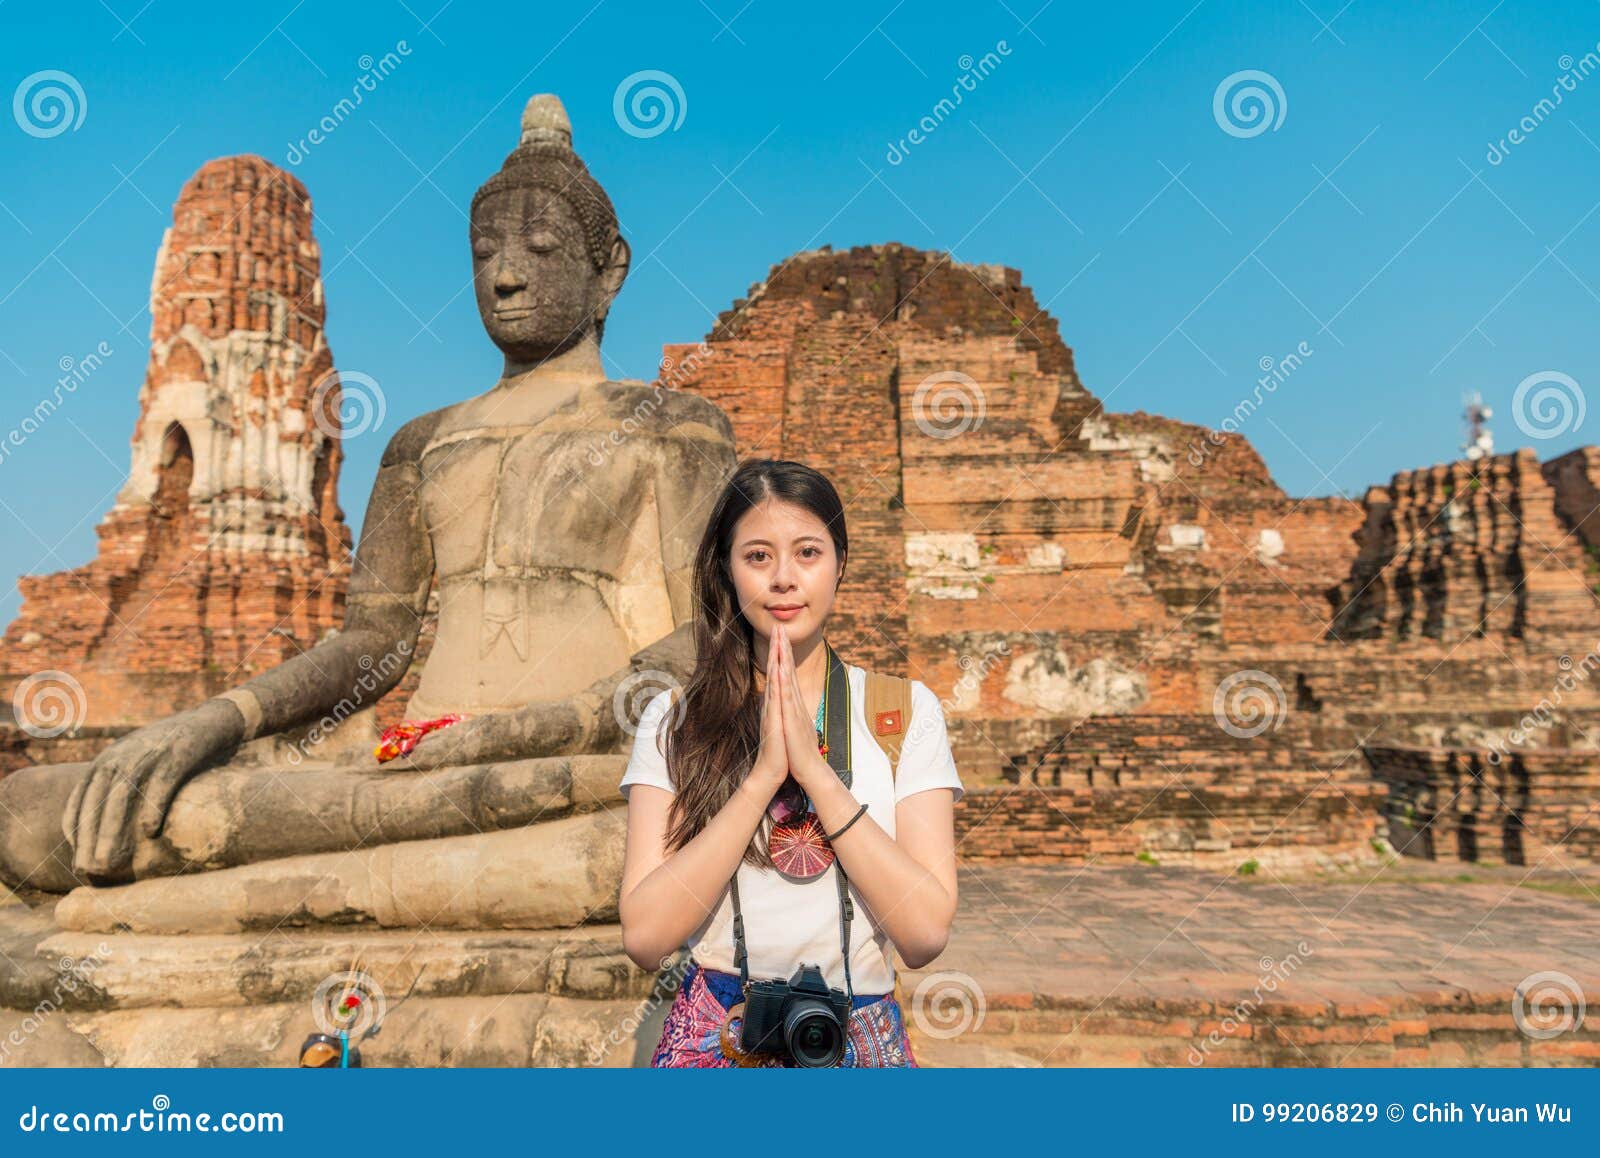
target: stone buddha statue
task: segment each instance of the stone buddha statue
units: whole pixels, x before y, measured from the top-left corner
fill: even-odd
[[[0,780],[0,879],[24,892],[69,893],[55,908],[62,927],[160,932],[222,932],[324,922],[554,929],[593,917],[620,874],[621,832],[609,810],[631,736],[619,704],[631,682],[685,680],[693,663],[691,574],[706,516],[736,464],[729,419],[708,400],[635,381],[608,381],[599,349],[606,316],[631,260],[610,200],[575,152],[561,101],[539,94],[525,107],[520,143],[472,200],[470,232],[476,301],[485,330],[504,355],[504,373],[488,391],[408,421],[388,442],[367,506],[342,630],[299,656],[191,709],[131,732],[89,762],[24,768]],[[436,585],[438,629],[407,718],[463,713],[462,721],[426,735],[408,756],[379,765],[371,707],[405,675]]]

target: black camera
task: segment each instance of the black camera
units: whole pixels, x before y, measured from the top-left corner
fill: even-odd
[[[828,1067],[837,1065],[843,1056],[852,1001],[844,991],[828,987],[818,965],[801,964],[787,983],[780,980],[760,980],[747,983],[740,1047],[747,1052],[786,1054],[796,1065],[806,1067]]]

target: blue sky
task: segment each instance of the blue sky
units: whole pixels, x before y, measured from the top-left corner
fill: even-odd
[[[1085,384],[1115,411],[1143,409],[1215,427],[1254,389],[1260,365],[1306,344],[1313,352],[1242,429],[1290,494],[1359,494],[1397,471],[1457,457],[1462,392],[1479,391],[1494,408],[1498,451],[1533,445],[1543,459],[1586,442],[1600,418],[1515,422],[1513,394],[1532,374],[1567,374],[1576,401],[1596,378],[1600,262],[1600,3],[1185,2],[1095,6],[1035,0],[784,5],[777,0],[493,5],[427,0],[327,6],[278,2],[232,8],[137,0],[37,5],[15,0],[0,7],[0,77],[8,94],[45,69],[68,73],[82,90],[81,124],[50,136],[25,131],[14,110],[0,130],[0,435],[53,388],[60,363],[108,343],[113,356],[55,417],[0,463],[0,618],[16,613],[15,575],[61,569],[93,558],[94,528],[124,476],[148,338],[147,301],[155,252],[181,183],[209,158],[254,151],[297,173],[312,192],[325,264],[329,340],[338,367],[375,378],[387,402],[383,426],[348,443],[341,502],[356,529],[385,439],[406,417],[488,388],[500,365],[473,309],[465,213],[473,192],[515,143],[520,107],[536,91],[559,93],[573,118],[577,147],[617,203],[636,261],[607,329],[606,354],[613,376],[652,379],[662,342],[698,340],[717,313],[796,249],[895,241],[1017,267],[1060,324]],[[613,114],[620,84],[652,69],[672,77],[682,122],[653,136]],[[292,151],[380,56],[394,51],[400,63],[322,143]],[[1272,128],[1229,111],[1226,95],[1255,83],[1270,95]],[[928,115],[937,127],[891,160],[890,152]],[[970,87],[948,116],[934,110],[966,74]]]

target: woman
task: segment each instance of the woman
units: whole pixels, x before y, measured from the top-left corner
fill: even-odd
[[[619,912],[626,952],[642,968],[654,970],[686,944],[691,958],[652,1060],[652,1066],[722,1067],[740,1065],[915,1066],[895,988],[891,948],[913,969],[929,964],[943,951],[957,902],[952,808],[964,791],[951,755],[941,704],[926,684],[912,680],[910,722],[879,719],[876,726],[906,724],[898,762],[894,767],[864,717],[867,671],[841,660],[823,636],[848,557],[844,513],[837,491],[823,475],[799,463],[761,459],[741,463],[710,515],[695,563],[697,666],[686,687],[659,693],[644,708],[623,785],[629,824]],[[793,981],[800,966],[815,965],[833,994],[834,1030],[810,1017],[802,1042],[766,1035],[754,1051],[743,1033],[751,982]],[[836,1033],[830,1061],[823,1038]]]

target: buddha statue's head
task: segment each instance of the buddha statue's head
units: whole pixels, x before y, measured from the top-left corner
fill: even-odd
[[[621,236],[611,200],[573,150],[570,124],[560,100],[550,93],[531,97],[523,113],[521,139],[500,170],[477,191],[471,206],[470,226],[476,299],[485,330],[510,361],[536,364],[603,333],[603,321],[627,273],[631,251]]]

